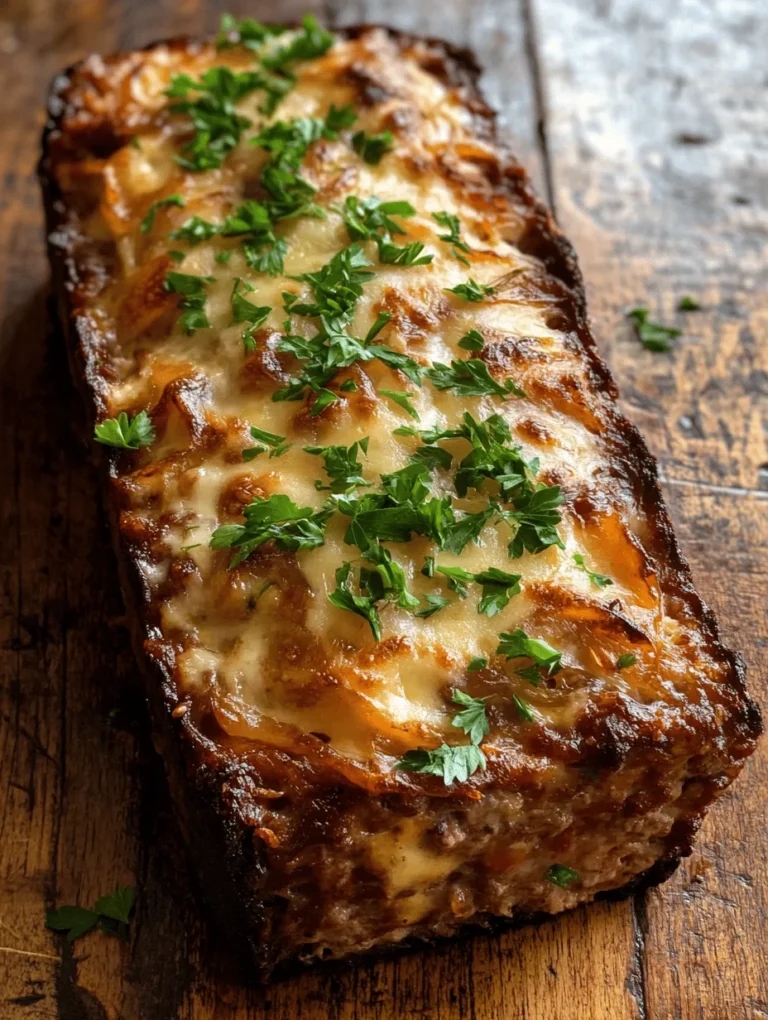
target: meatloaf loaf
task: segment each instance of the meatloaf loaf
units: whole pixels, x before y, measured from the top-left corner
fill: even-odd
[[[496,140],[493,115],[477,92],[474,58],[441,42],[370,26],[329,34],[308,17],[297,29],[226,18],[216,42],[173,41],[110,57],[91,56],[53,82],[41,167],[51,263],[73,371],[85,394],[102,448],[112,530],[157,741],[206,900],[257,979],[290,962],[356,956],[536,913],[554,914],[646,876],[661,877],[689,848],[706,808],[738,774],[761,729],[739,658],[724,647],[675,541],[652,459],[640,436],[617,408],[615,385],[594,344],[575,256],[518,164]]]

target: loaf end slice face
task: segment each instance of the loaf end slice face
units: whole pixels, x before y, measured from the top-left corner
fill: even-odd
[[[229,22],[217,43],[172,42],[109,58],[91,57],[53,82],[41,167],[52,267],[74,375],[90,406],[104,458],[112,530],[156,736],[205,898],[257,978],[295,961],[346,958],[563,909],[665,874],[689,848],[706,808],[738,774],[760,731],[759,713],[745,692],[742,663],[723,643],[676,544],[651,458],[639,434],[617,409],[615,385],[594,344],[575,256],[514,159],[497,143],[492,115],[477,92],[472,56],[443,44],[368,26],[331,37],[309,20],[299,29],[272,32],[253,22]]]

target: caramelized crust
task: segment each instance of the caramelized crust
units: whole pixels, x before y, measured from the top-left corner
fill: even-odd
[[[315,271],[349,242],[340,216],[329,209],[351,194],[410,201],[417,211],[397,243],[420,240],[434,259],[426,266],[375,265],[349,331],[363,337],[382,309],[393,317],[379,341],[425,365],[467,356],[456,344],[471,327],[483,332],[482,358],[496,381],[515,380],[525,398],[461,397],[425,384],[413,398],[424,427],[457,425],[466,409],[478,419],[502,412],[526,458],[541,458],[540,482],[563,487],[562,545],[509,561],[503,526],[492,525],[459,556],[440,552],[440,562],[476,571],[492,566],[522,574],[521,593],[493,618],[479,613],[476,592],[424,620],[392,605],[382,611],[383,637],[377,644],[364,620],[329,604],[336,568],[358,554],[344,543],[344,524],[332,518],[322,548],[289,552],[264,545],[231,571],[228,552],[207,547],[215,526],[239,522],[245,505],[278,492],[316,510],[326,496],[313,486],[323,467],[302,447],[371,439],[364,471],[370,481],[406,465],[417,441],[391,433],[410,419],[379,391],[415,389],[403,375],[375,360],[345,368],[331,386],[340,398],[314,417],[311,401],[275,403],[270,395],[297,372],[291,356],[280,351],[283,290],[304,294],[301,283],[248,270],[235,239],[216,237],[187,248],[167,238],[194,214],[217,223],[257,190],[265,152],[246,143],[263,119],[255,93],[237,104],[254,125],[219,168],[193,174],[173,159],[189,136],[189,121],[169,112],[165,89],[176,72],[197,77],[211,66],[251,69],[253,53],[179,40],[108,58],[91,57],[53,82],[41,169],[52,266],[73,369],[97,421],[146,408],[158,433],[152,446],[107,456],[109,512],[158,741],[207,897],[254,973],[265,977],[285,960],[348,956],[451,933],[462,925],[568,909],[686,855],[706,807],[738,774],[760,731],[759,713],[745,693],[742,661],[720,643],[714,618],[698,597],[673,535],[651,457],[638,433],[617,409],[615,385],[594,346],[574,253],[530,188],[525,172],[494,138],[493,115],[476,92],[473,58],[442,43],[366,26],[343,34],[325,55],[296,66],[297,83],[274,117],[325,116],[330,107],[353,103],[366,133],[392,131],[395,148],[374,166],[361,161],[344,138],[314,142],[301,168],[328,217],[284,221],[287,275]],[[449,698],[454,687],[487,701],[486,765],[462,784],[394,768],[407,751],[457,740]],[[563,651],[562,670],[535,688],[496,652],[499,633],[520,627]],[[168,268],[215,278],[207,288],[209,327],[186,337],[178,326],[178,297],[163,286]],[[253,303],[274,307],[247,354],[230,316],[229,294],[238,275],[254,284]],[[436,586],[418,570],[435,545],[419,536],[390,547],[418,597]],[[286,436],[292,448],[280,457],[242,462],[250,424]],[[460,216],[469,269],[440,240],[431,214],[443,209]],[[483,303],[463,302],[446,291],[469,276],[494,289]],[[580,878],[564,888],[546,879],[555,863],[573,868]],[[573,560],[575,554],[614,583],[600,590]],[[186,205],[158,205],[150,231],[140,229],[151,204],[176,193]],[[459,505],[479,510],[488,497],[472,492]],[[531,705],[533,721],[521,717],[512,695]],[[178,268],[167,254],[175,246],[188,253]],[[637,663],[618,671],[617,658],[629,652]],[[472,657],[487,658],[485,669],[466,671]],[[224,249],[235,248],[228,264],[214,259]]]

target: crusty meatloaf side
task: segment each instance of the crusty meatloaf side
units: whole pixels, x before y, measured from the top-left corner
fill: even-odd
[[[41,167],[50,255],[73,371],[95,416],[95,438],[104,445],[109,507],[124,589],[160,751],[206,899],[256,978],[292,961],[349,957],[452,934],[467,925],[562,911],[650,874],[660,878],[689,848],[705,809],[738,774],[761,729],[739,658],[724,647],[675,541],[650,455],[636,430],[617,409],[615,385],[594,344],[575,256],[518,165],[495,138],[493,115],[478,94],[473,57],[446,44],[370,26],[329,35],[310,19],[292,30],[227,19],[216,42],[175,41],[107,58],[91,56],[53,82]]]

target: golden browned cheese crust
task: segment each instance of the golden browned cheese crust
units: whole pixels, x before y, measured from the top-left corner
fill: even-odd
[[[247,265],[241,237],[216,235],[193,244],[168,239],[194,215],[219,225],[244,201],[262,199],[265,150],[248,142],[266,122],[258,90],[236,101],[249,126],[218,169],[187,170],[175,159],[190,140],[190,117],[168,109],[171,77],[226,66],[241,73],[256,66],[253,51],[175,41],[107,59],[91,57],[54,82],[41,173],[46,199],[51,259],[74,371],[98,421],[146,409],[158,434],[151,446],[108,455],[109,509],[158,740],[206,895],[245,958],[261,976],[291,958],[341,957],[451,933],[463,924],[562,910],[616,889],[686,853],[706,807],[739,772],[761,728],[738,658],[724,648],[675,542],[648,450],[616,406],[614,383],[594,347],[574,256],[516,162],[495,141],[492,115],[477,94],[473,58],[440,43],[368,27],[343,33],[325,54],[292,67],[297,80],[270,119],[325,118],[331,107],[355,106],[356,125],[311,143],[300,167],[326,216],[283,219],[275,230],[287,243],[284,272],[272,277]],[[242,522],[244,507],[279,493],[317,512],[328,497],[321,459],[303,448],[370,440],[362,474],[375,492],[381,475],[405,468],[421,442],[401,427],[456,429],[467,411],[478,421],[502,414],[525,460],[540,460],[536,484],[562,487],[558,544],[509,558],[510,521],[493,519],[459,554],[442,550],[425,534],[386,544],[420,605],[437,592],[450,604],[426,618],[389,600],[380,606],[382,640],[376,641],[366,620],[329,602],[342,562],[360,563],[360,551],[344,540],[349,518],[332,513],[319,546],[288,551],[267,542],[230,570],[231,550],[208,547],[215,528]],[[362,242],[371,270],[347,330],[363,338],[382,310],[391,316],[376,341],[421,366],[479,358],[502,390],[509,379],[524,393],[468,395],[415,382],[383,360],[357,360],[328,383],[335,399],[318,414],[310,390],[298,402],[272,399],[302,368],[280,339],[285,332],[312,337],[318,322],[284,311],[284,291],[311,300],[303,273],[316,272],[351,241],[339,209],[350,195],[408,202],[414,207],[395,243],[421,242],[431,263],[411,266],[381,263],[373,241]],[[481,745],[486,764],[461,783],[396,767],[406,753],[469,740],[453,723],[455,689],[485,701],[489,730]],[[469,584],[465,596],[420,569],[430,555],[442,566],[520,573],[520,590],[494,616],[480,611],[481,585]],[[561,651],[561,668],[535,685],[497,650],[500,633],[519,629]],[[206,325],[186,336],[176,294],[164,284],[169,270],[204,277]],[[451,499],[457,516],[487,508],[494,483],[457,496],[448,470],[432,471],[433,492]],[[248,301],[272,309],[244,351],[242,322],[234,324],[230,293],[238,277]],[[376,163],[365,162],[349,142],[357,130],[392,133],[393,147]],[[252,425],[287,438],[288,452],[243,461]],[[458,215],[467,249],[460,260],[432,214]],[[471,279],[492,289],[478,302],[448,290]],[[471,354],[457,343],[472,328],[483,336],[482,350]],[[419,422],[382,390],[410,393]],[[442,443],[457,464],[470,448],[456,437]],[[555,864],[578,874],[560,885],[550,879]],[[159,204],[147,229],[149,207],[175,194],[184,204]],[[601,587],[582,566],[611,580]]]

